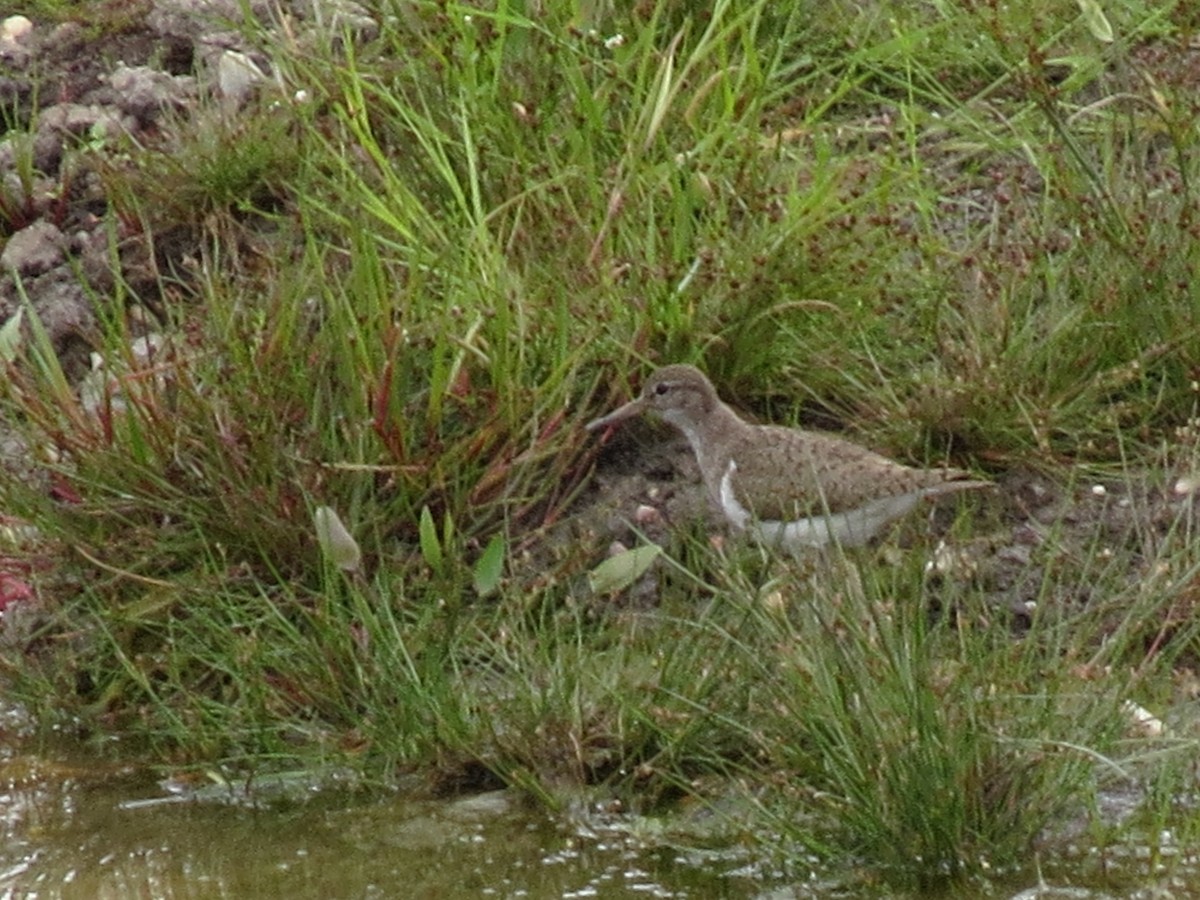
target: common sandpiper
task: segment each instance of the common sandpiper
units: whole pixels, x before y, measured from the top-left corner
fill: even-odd
[[[836,436],[794,428],[749,424],[720,399],[710,380],[698,369],[689,365],[667,365],[650,374],[639,397],[585,426],[592,432],[651,410],[684,434],[696,458],[706,490],[736,531],[747,531],[766,544],[795,552],[804,547],[818,547],[834,542],[846,547],[865,544],[892,522],[913,510],[921,501],[953,492],[992,487],[990,482],[973,479],[967,471],[951,468],[916,468],[904,465]]]

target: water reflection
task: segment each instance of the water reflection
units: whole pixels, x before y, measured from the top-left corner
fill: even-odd
[[[219,802],[214,791],[200,792],[204,801],[170,802],[171,794],[144,773],[125,767],[17,755],[3,763],[0,804],[8,839],[0,850],[0,896],[56,898],[387,897],[751,897],[764,886],[759,880],[729,875],[735,863],[695,865],[668,850],[647,848],[624,833],[571,835],[505,791],[449,802],[360,795],[327,789],[305,799],[283,798],[258,807],[241,802]]]
[[[0,810],[6,839],[0,846],[0,898],[308,898],[451,898],[471,896],[513,898],[790,898],[891,896],[875,880],[844,871],[816,878],[808,861],[797,857],[789,872],[777,871],[751,850],[676,850],[649,823],[589,813],[571,817],[570,825],[522,802],[514,792],[499,792],[445,801],[363,791],[327,772],[318,791],[310,776],[278,776],[248,785],[162,784],[142,770],[63,753],[24,755],[14,752],[0,763]],[[1084,847],[1053,860],[1033,860],[1027,870],[984,882],[956,885],[946,897],[1016,898],[1045,897],[1099,898],[1151,896],[1200,897],[1194,853],[1152,873],[1134,848],[1110,848],[1102,854]]]

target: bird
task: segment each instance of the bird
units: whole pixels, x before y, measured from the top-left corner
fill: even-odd
[[[904,465],[847,440],[828,434],[797,428],[748,423],[723,401],[708,378],[694,365],[672,364],[657,369],[649,375],[639,396],[610,413],[586,424],[585,429],[592,433],[650,411],[684,434],[698,463],[706,491],[736,532],[747,532],[765,545],[796,552],[833,543],[848,547],[865,545],[888,525],[910,512],[923,500],[955,492],[991,488],[992,483],[955,468],[917,468]]]

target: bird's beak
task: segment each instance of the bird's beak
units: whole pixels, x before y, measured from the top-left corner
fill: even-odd
[[[590,422],[585,426],[587,431],[595,431],[640,414],[646,407],[646,401],[640,397],[625,404],[607,415]]]

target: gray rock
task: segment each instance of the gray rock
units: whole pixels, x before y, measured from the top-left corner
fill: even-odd
[[[349,32],[359,41],[369,41],[378,36],[379,24],[364,6],[354,0],[297,0],[295,5],[298,13],[311,19],[319,29],[337,38],[345,31]]]
[[[49,339],[58,354],[68,378],[74,382],[82,377],[89,367],[90,336],[96,327],[96,318],[89,295],[66,267],[60,267],[26,284],[26,292]]]
[[[164,37],[180,37],[195,41],[207,33],[217,30],[229,30],[231,26],[245,21],[247,11],[254,18],[262,22],[269,21],[269,4],[263,0],[250,0],[249,4],[238,0],[154,0],[153,8],[146,19],[148,26]]]
[[[220,96],[234,105],[239,105],[250,99],[256,89],[266,78],[265,72],[248,56],[235,50],[225,50],[216,61],[216,85]]]
[[[176,76],[144,66],[130,67],[118,62],[116,70],[106,79],[116,94],[116,102],[121,111],[136,118],[143,123],[151,122],[164,109],[183,108],[196,94],[195,78],[187,76]]]
[[[43,274],[61,263],[65,258],[66,237],[54,224],[45,220],[40,220],[13,234],[9,239],[0,255],[0,266],[7,270],[14,270],[22,276],[27,277]]]
[[[61,103],[43,110],[38,118],[34,144],[34,164],[37,169],[48,174],[56,172],[62,159],[64,140],[84,137],[111,138],[123,132],[130,133],[137,129],[137,121],[131,117],[123,115],[114,108],[93,104]]]
[[[34,135],[14,131],[8,138],[0,142],[0,190],[4,197],[4,205],[11,225],[15,222],[29,222],[37,217],[48,214],[48,210],[56,204],[61,207],[62,183],[56,178],[48,177],[42,173],[56,169],[61,151],[61,140],[47,141],[47,151],[39,155],[38,143]],[[44,163],[51,163],[48,170]]]
[[[95,104],[87,105],[72,103],[61,103],[44,110],[38,118],[38,133],[49,130],[66,135],[80,136],[92,133],[98,128],[108,135],[131,131],[136,127],[136,123],[121,115],[116,110]]]
[[[104,292],[111,290],[115,282],[116,274],[110,252],[109,233],[98,220],[93,223],[89,222],[90,229],[82,229],[73,235],[71,241],[71,249],[78,263],[83,278],[93,291]]]

